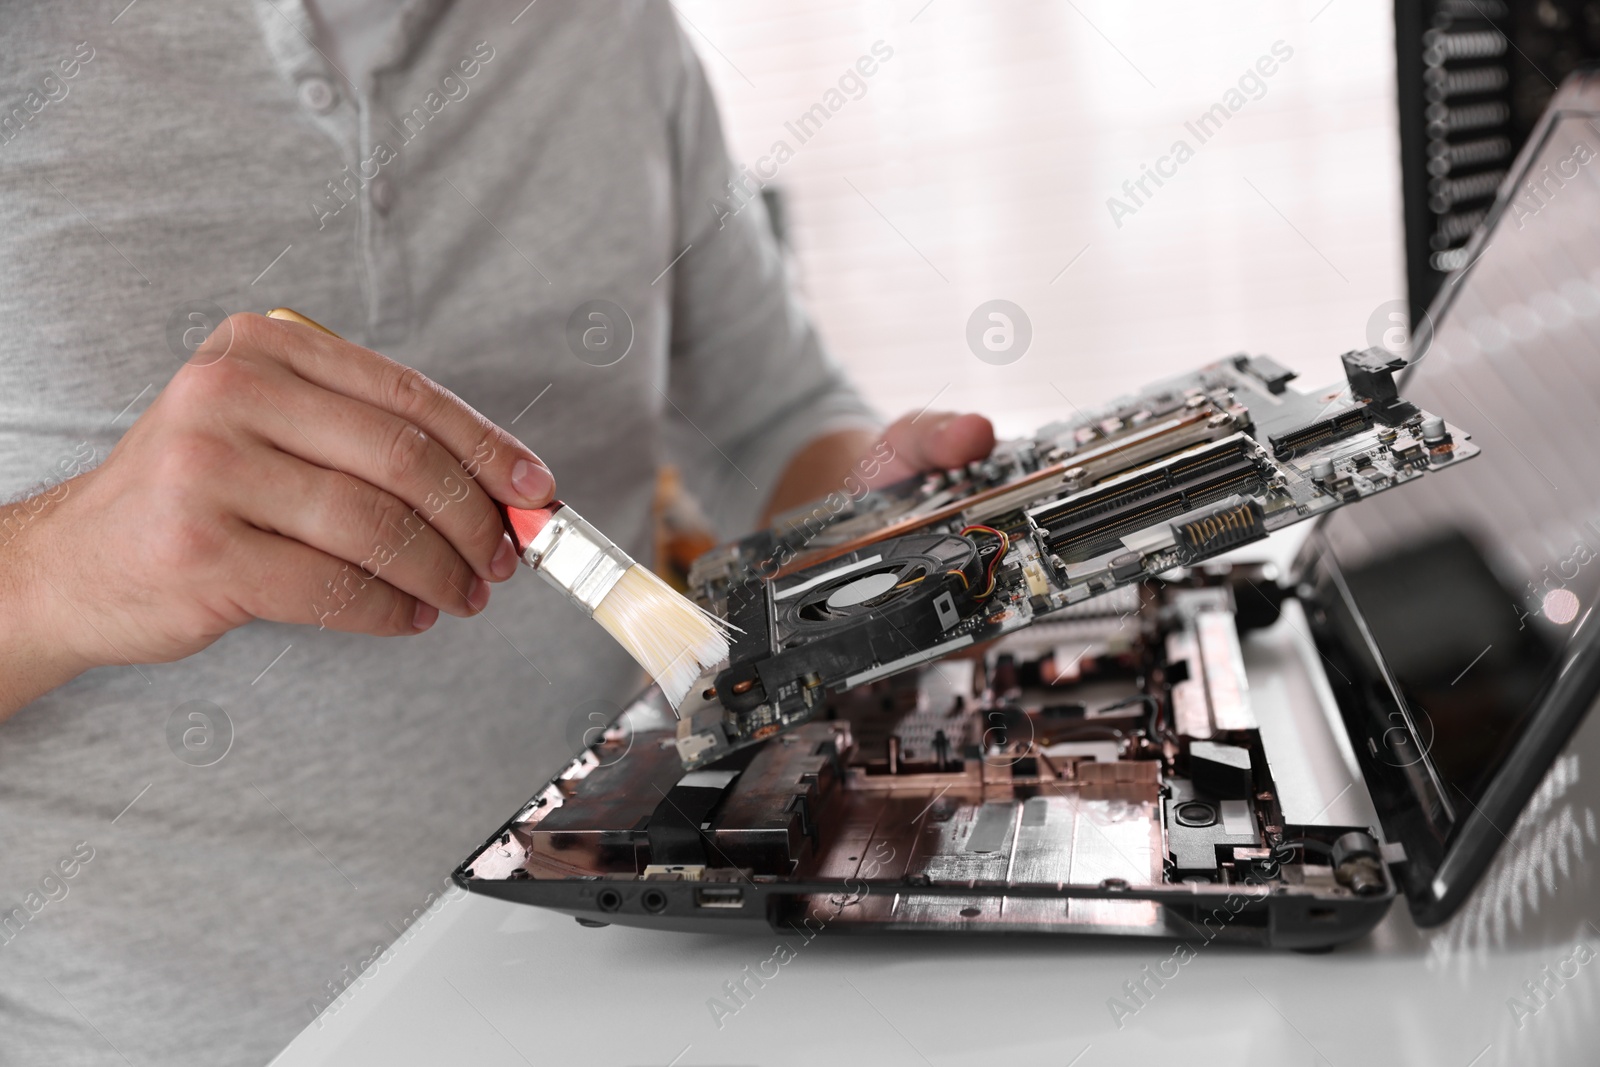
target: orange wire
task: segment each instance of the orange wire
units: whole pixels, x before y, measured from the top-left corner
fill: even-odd
[[[975,524],[963,528],[960,532],[963,536],[975,531],[979,531],[991,534],[999,540],[1000,546],[987,567],[988,584],[984,591],[976,596],[978,600],[991,596],[996,588],[998,564],[1009,549],[1010,539],[1004,532],[989,526]]]

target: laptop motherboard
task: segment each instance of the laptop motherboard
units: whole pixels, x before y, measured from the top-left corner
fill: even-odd
[[[1001,443],[988,460],[854,497],[844,494],[780,517],[774,528],[712,551],[697,561],[690,575],[691,595],[738,627],[728,664],[681,709],[677,750],[686,768],[701,766],[816,717],[828,692],[842,692],[1004,636],[1116,589],[1198,563],[1280,529],[1477,455],[1465,433],[1399,398],[1392,375],[1405,364],[1379,348],[1345,354],[1346,384],[1306,395],[1287,387],[1294,375],[1267,357],[1236,356],[1148,388],[1139,394],[1043,427],[1034,437]]]

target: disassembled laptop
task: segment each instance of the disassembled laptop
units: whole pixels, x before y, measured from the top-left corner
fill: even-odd
[[[1250,705],[1238,632],[1276,621],[1284,591],[1261,566],[1204,566],[1205,560],[1289,525],[1467,460],[1479,452],[1463,431],[1397,397],[1393,375],[1403,362],[1376,348],[1343,356],[1347,384],[1309,395],[1287,387],[1294,374],[1267,357],[1235,356],[997,448],[990,460],[787,515],[771,530],[709,552],[692,568],[691,595],[741,628],[728,663],[702,679],[676,717],[650,689],[456,872],[469,889],[568,911],[583,920],[698,929],[709,925],[1169,934],[1171,915],[1237,940],[1316,948],[1361,935],[1380,919],[1396,892],[1374,827],[1288,824]]]

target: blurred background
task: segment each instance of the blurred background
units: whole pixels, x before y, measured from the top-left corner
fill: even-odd
[[[766,199],[804,298],[831,349],[886,418],[929,408],[982,411],[1009,437],[1238,351],[1269,355],[1297,371],[1306,390],[1342,381],[1339,353],[1378,345],[1409,357],[1405,328],[1419,320],[1448,272],[1463,266],[1464,248],[1557,85],[1575,68],[1600,56],[1600,0],[1275,0],[1203,4],[1171,0],[762,0],[674,0],[720,100],[734,158],[749,171],[713,211],[735,210],[755,195]],[[661,500],[666,558],[682,567],[711,542],[667,473]],[[1010,350],[984,352],[991,301],[1009,301]]]
[[[735,159],[753,167],[781,140],[794,151],[773,178],[804,296],[830,347],[885,415],[935,407],[982,411],[1010,436],[1158,378],[1236,352],[1266,353],[1301,371],[1307,387],[1341,379],[1338,353],[1367,345],[1368,320],[1377,309],[1406,297],[1393,5],[1377,0],[1277,0],[1219,5],[1163,0],[1134,4],[1109,0],[765,0],[677,0],[676,7],[719,95]],[[966,340],[967,318],[992,298],[1018,304],[1032,324],[1032,341],[1022,358],[998,367],[976,359]],[[817,128],[797,123],[878,41],[893,54]],[[1122,187],[1170,154],[1179,139],[1194,151],[1159,188],[1147,178],[1141,206]],[[1232,90],[1243,106],[1211,124],[1204,144],[1188,128]],[[1114,219],[1107,202],[1114,196],[1135,210]]]

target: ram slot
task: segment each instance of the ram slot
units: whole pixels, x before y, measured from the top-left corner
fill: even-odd
[[[1109,480],[1099,485],[1029,510],[1029,514],[1042,526],[1053,528],[1114,509],[1139,496],[1161,492],[1218,466],[1229,464],[1251,453],[1251,444],[1244,434],[1236,434],[1211,446],[1192,449],[1169,459]]]
[[[1217,413],[1215,408],[1208,405],[1202,409],[1121,434],[1068,457],[1070,480],[1077,485],[1087,486],[1143,465],[1148,462],[1193,446],[1220,439],[1233,432],[1232,422],[1213,426],[1210,419]]]
[[[1049,547],[1069,561],[1086,558],[1116,548],[1122,535],[1171,518],[1261,484],[1261,472],[1249,441],[1240,434],[1212,447],[1194,450],[1155,467],[1139,471],[1060,501],[1031,510],[1029,514],[1045,530]]]

